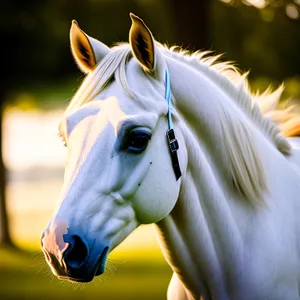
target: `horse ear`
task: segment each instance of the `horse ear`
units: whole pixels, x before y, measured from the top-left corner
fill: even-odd
[[[77,64],[81,70],[85,73],[92,71],[99,62],[104,56],[110,52],[109,47],[97,40],[89,36],[81,30],[77,22],[73,19],[70,31],[70,40],[72,53]]]
[[[154,70],[156,62],[155,55],[155,48],[154,39],[151,32],[145,24],[142,19],[141,19],[132,13],[130,13],[130,17],[132,21],[132,25],[129,34],[129,39],[133,54],[141,65],[147,70],[150,71]]]

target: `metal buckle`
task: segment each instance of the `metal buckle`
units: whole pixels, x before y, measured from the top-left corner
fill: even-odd
[[[167,136],[169,147],[171,152],[175,152],[179,149],[179,145],[177,140],[175,136],[174,130],[173,129],[169,129],[167,132]]]
[[[169,148],[171,156],[172,164],[176,179],[177,181],[181,176],[182,175],[181,172],[177,154],[177,150],[179,149],[179,144],[175,136],[174,130],[173,129],[169,129],[166,134],[169,146]]]

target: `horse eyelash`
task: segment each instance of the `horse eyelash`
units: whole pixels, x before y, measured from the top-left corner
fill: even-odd
[[[64,147],[67,147],[67,144],[63,136],[61,135],[63,134],[58,133],[58,136],[60,140]]]

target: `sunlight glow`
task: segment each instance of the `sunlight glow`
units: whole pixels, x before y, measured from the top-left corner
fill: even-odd
[[[299,9],[295,6],[297,5],[291,4],[290,4],[286,6],[286,13],[289,18],[294,19],[299,19]]]
[[[11,170],[21,171],[36,166],[43,166],[55,168],[59,167],[63,167],[65,158],[66,150],[61,144],[58,135],[58,125],[62,115],[62,111],[43,112],[33,111],[24,113],[23,111],[16,109],[7,110],[4,120],[4,147],[3,152],[6,166]]]
[[[233,1],[231,0],[220,0],[223,2],[227,4],[229,4]]]
[[[246,0],[242,2],[246,2],[251,5],[259,9],[262,9],[266,7],[267,5],[266,1],[264,0]]]

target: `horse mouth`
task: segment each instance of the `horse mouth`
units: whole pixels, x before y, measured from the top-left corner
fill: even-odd
[[[95,271],[94,276],[98,276],[103,274],[105,270],[106,264],[107,259],[109,251],[109,247],[105,247],[98,260],[96,266],[96,273]]]
[[[88,265],[87,264],[83,266],[80,269],[74,270],[69,269],[65,274],[69,274],[69,276],[67,275],[58,275],[57,277],[62,280],[67,280],[73,282],[82,283],[86,283],[90,282],[95,278],[93,277],[101,275],[104,273],[108,254],[109,250],[109,247],[105,247],[98,259],[92,271],[90,271],[90,269]],[[81,278],[80,274],[81,275],[80,273],[84,274]],[[74,273],[75,270],[75,275]]]
[[[89,278],[75,278],[67,276],[59,276],[57,277],[61,280],[67,280],[72,282],[81,283],[87,283],[92,281],[94,277],[95,276],[93,276]]]

